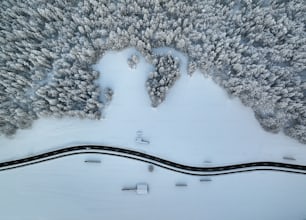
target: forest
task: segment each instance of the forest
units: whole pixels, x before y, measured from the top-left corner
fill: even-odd
[[[157,107],[165,98],[168,91],[180,74],[178,70],[179,62],[170,56],[158,56],[152,51],[156,47],[171,47],[188,55],[188,72],[191,76],[196,69],[209,76],[232,96],[240,99],[243,104],[253,109],[256,119],[265,130],[276,133],[281,131],[305,144],[306,141],[306,5],[304,0],[238,0],[234,1],[224,0],[191,0],[187,1],[173,0],[75,0],[71,1],[65,0],[1,0],[0,6],[0,134],[12,135],[19,129],[29,128],[34,121],[40,117],[71,117],[99,119],[106,104],[103,97],[105,92],[110,93],[116,92],[100,87],[96,82],[100,74],[91,67],[103,56],[106,51],[135,47],[156,69],[144,83],[152,102],[152,106]],[[129,61],[131,65],[136,65],[138,59],[134,57]]]

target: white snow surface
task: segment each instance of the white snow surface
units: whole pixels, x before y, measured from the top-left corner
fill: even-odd
[[[269,171],[260,171],[211,177],[211,182],[200,182],[198,177],[178,173],[154,166],[153,172],[148,171],[148,163],[112,156],[92,154],[70,156],[33,165],[0,172],[0,219],[11,220],[99,220],[103,219],[114,220],[124,219],[129,220],[181,220],[185,219],[196,220],[235,220],[239,219],[258,220],[306,220],[306,175],[293,174]],[[37,120],[31,129],[19,131],[14,138],[0,137],[0,161],[10,160],[74,145],[87,144],[97,144],[115,146],[137,150],[181,163],[193,165],[210,166],[253,161],[283,161],[282,156],[295,157],[297,164],[306,164],[306,147],[282,134],[273,134],[265,132],[259,125],[250,109],[243,106],[238,99],[229,98],[225,92],[209,78],[205,78],[201,73],[197,72],[189,77],[186,72],[186,58],[181,54],[168,48],[155,50],[159,53],[171,53],[181,60],[181,77],[170,90],[165,101],[157,108],[152,108],[145,87],[147,76],[153,69],[135,49],[128,49],[118,52],[108,52],[94,68],[102,72],[100,83],[102,87],[111,87],[114,91],[113,99],[105,110],[103,119],[97,121],[68,118],[61,119],[47,118]],[[134,187],[139,184],[149,184],[149,195],[138,195],[133,191],[122,191],[122,187]],[[135,52],[141,58],[135,70],[128,67],[127,58]],[[83,161],[101,161],[101,163],[87,163]],[[175,187],[179,183],[188,187]]]
[[[148,74],[153,70],[153,66],[147,63],[140,53],[132,48],[121,51],[107,52],[103,57],[94,67],[101,72],[100,83],[102,88],[109,87],[113,89],[114,95],[112,100],[103,113],[103,118],[99,120],[93,120],[70,118],[57,119],[53,118],[43,118],[35,121],[31,129],[21,130],[12,138],[0,137],[0,161],[5,161],[74,145],[87,144],[99,144],[134,149],[181,163],[193,165],[204,165],[204,161],[210,161],[212,165],[219,165],[253,161],[280,161],[284,163],[283,156],[290,156],[296,159],[293,163],[306,164],[306,146],[281,134],[274,134],[264,131],[254,117],[252,110],[242,105],[238,99],[229,97],[224,90],[209,78],[205,78],[198,70],[191,76],[187,75],[186,67],[187,59],[184,55],[169,48],[161,48],[156,50],[157,53],[171,53],[181,60],[181,76],[170,90],[164,102],[156,108],[151,107],[145,84]],[[136,69],[131,69],[128,65],[127,60],[133,53],[141,57]],[[140,130],[143,139],[149,142],[142,144],[135,140]]]
[[[302,175],[274,172],[254,172],[211,177],[212,182],[200,182],[198,177],[182,174],[156,167],[153,172],[149,172],[147,163],[111,156],[90,154],[71,156],[21,168],[0,172],[0,215],[2,220],[99,220],[103,219],[112,220],[184,220],[188,219],[193,220],[246,220],[304,220],[306,216],[306,175]],[[145,183],[149,185],[149,195],[139,195],[132,191],[120,191],[124,187],[135,187],[137,183]],[[102,162],[98,164],[83,163],[88,159],[98,159]],[[176,183],[186,183],[188,187],[175,187]]]

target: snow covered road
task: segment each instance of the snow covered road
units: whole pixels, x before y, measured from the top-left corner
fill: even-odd
[[[225,166],[204,166],[200,167],[190,166],[187,164],[181,164],[141,152],[127,149],[107,146],[89,145],[84,145],[80,146],[75,146],[52,151],[37,155],[16,160],[4,162],[0,163],[0,171],[23,167],[52,160],[58,159],[64,157],[81,154],[96,154],[109,155],[131,159],[149,163],[172,171],[195,176],[211,176],[237,173],[255,171],[277,171],[300,174],[306,174],[306,166],[295,164],[283,163],[264,161],[254,162],[239,164],[233,164]],[[98,160],[88,160],[84,162],[101,162]]]

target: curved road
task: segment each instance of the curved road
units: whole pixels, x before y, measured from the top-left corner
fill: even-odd
[[[229,165],[212,167],[200,167],[185,165],[174,162],[151,155],[144,153],[132,150],[114,147],[93,145],[84,145],[80,146],[74,146],[52,151],[37,155],[15,160],[0,163],[0,171],[7,170],[39,163],[72,155],[83,154],[101,154],[117,156],[136,160],[152,164],[173,171],[190,175],[201,176],[207,176],[220,175],[244,172],[257,171],[277,171],[301,174],[306,174],[306,166],[302,165],[264,161]]]

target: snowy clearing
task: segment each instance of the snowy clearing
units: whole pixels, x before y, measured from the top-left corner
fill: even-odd
[[[108,51],[119,50],[134,47],[155,67],[154,75],[146,81],[152,103],[157,107],[165,97],[165,91],[172,86],[177,77],[177,63],[171,56],[157,58],[154,53],[155,48],[170,47],[182,52],[188,57],[188,73],[192,73],[198,68],[202,73],[210,76],[231,95],[238,98],[247,106],[252,108],[257,120],[265,130],[276,133],[283,131],[288,136],[306,144],[306,102],[305,89],[306,55],[305,50],[306,34],[305,30],[306,14],[305,0],[278,1],[280,0],[236,1],[194,0],[187,3],[179,0],[159,1],[154,0],[110,1],[91,0],[87,1],[69,1],[53,0],[51,4],[43,4],[34,0],[21,1],[7,0],[0,2],[0,52],[0,56],[3,61],[0,65],[0,89],[1,93],[0,112],[0,134],[13,135],[17,130],[29,128],[34,120],[43,117],[72,117],[92,119],[100,119],[102,114],[99,86],[94,84],[99,77],[99,73],[91,68],[101,55]],[[129,57],[128,65],[135,69],[138,58]]]
[[[103,88],[110,87],[114,92],[112,100],[104,113],[103,119],[97,121],[84,119],[66,118],[61,119],[47,118],[36,120],[31,129],[18,131],[14,138],[0,137],[0,157],[1,161],[9,160],[77,144],[98,144],[129,148],[138,150],[164,158],[182,163],[196,165],[203,165],[204,161],[210,161],[214,165],[266,160],[273,161],[284,161],[283,157],[292,157],[296,159],[293,163],[306,164],[306,147],[282,134],[272,134],[264,131],[256,120],[251,109],[244,107],[237,98],[232,99],[217,85],[210,78],[206,78],[197,71],[190,77],[186,72],[186,59],[184,55],[168,48],[155,50],[159,53],[171,53],[180,59],[181,65],[181,75],[169,92],[165,101],[156,108],[150,107],[150,100],[145,87],[145,82],[149,74],[153,69],[135,49],[128,49],[118,52],[107,52],[94,68],[101,72],[101,78],[100,83]],[[139,62],[136,69],[130,68],[127,61],[132,54],[138,54]]]
[[[111,156],[91,154],[72,156],[12,170],[0,172],[0,193],[2,198],[0,201],[1,219],[10,220],[31,220],[35,219],[56,220],[81,220],[88,219],[95,220],[106,219],[113,220],[117,219],[136,220],[145,219],[149,220],[162,219],[189,219],[196,220],[205,219],[216,220],[225,219],[232,220],[243,219],[256,220],[260,219],[275,220],[303,220],[306,216],[305,206],[306,202],[306,175],[299,175],[274,172],[256,172],[210,177],[211,181],[200,181],[201,178],[172,172],[155,166],[153,172],[148,171],[149,164],[133,160]],[[149,189],[148,194],[138,194],[134,191],[121,191],[126,187],[135,187],[137,183],[148,184]],[[101,160],[101,163],[87,164],[84,160]],[[188,185],[183,187],[178,185]]]

